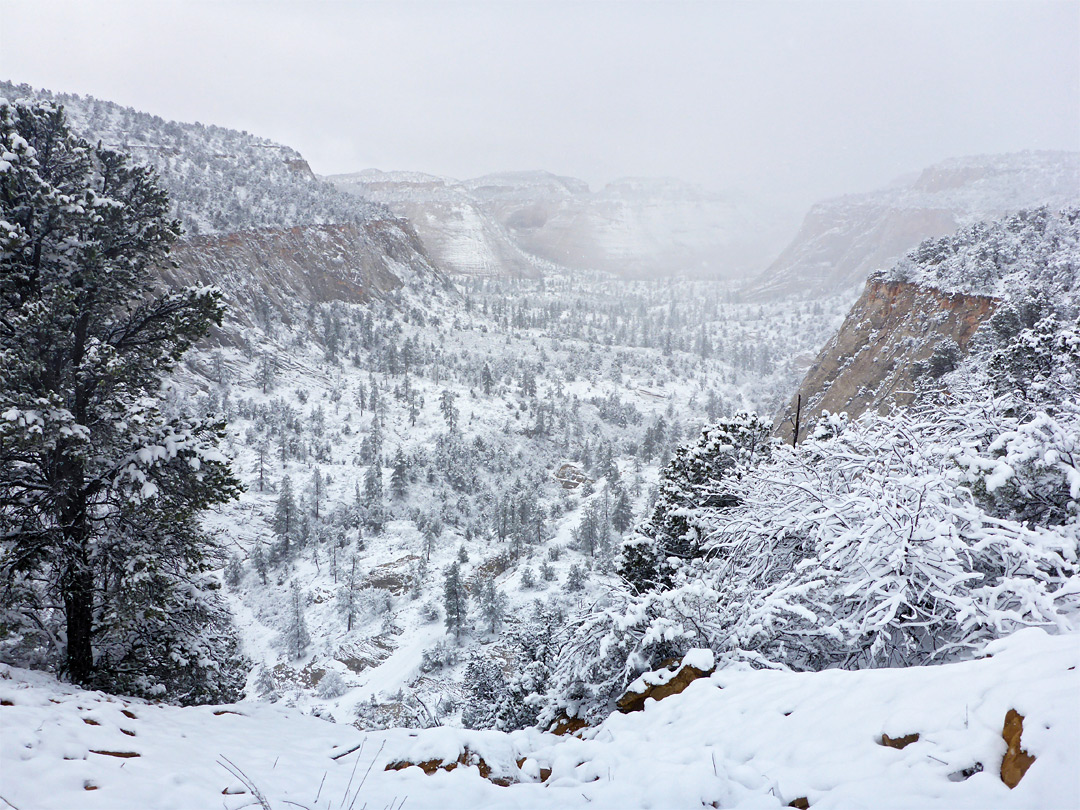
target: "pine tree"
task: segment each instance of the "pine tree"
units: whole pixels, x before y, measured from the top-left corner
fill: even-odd
[[[659,496],[651,514],[638,531],[623,543],[616,571],[639,592],[670,587],[674,570],[680,560],[692,560],[701,555],[704,537],[696,516],[708,509],[722,509],[737,505],[716,485],[727,476],[739,476],[741,471],[761,463],[771,456],[770,427],[754,414],[740,412],[730,419],[705,427],[697,441],[679,448],[670,462],[661,472]]]
[[[267,558],[263,548],[262,543],[257,541],[251,554],[252,564],[258,574],[263,585],[267,585],[268,563]]]
[[[376,532],[381,531],[385,516],[383,498],[383,485],[382,480],[383,474],[380,460],[377,456],[366,472],[364,482],[364,499],[365,523]]]
[[[617,491],[612,512],[612,525],[615,530],[621,534],[626,532],[633,524],[633,511],[629,496],[624,489],[620,487]]]
[[[393,463],[391,477],[391,489],[393,497],[399,500],[404,499],[407,492],[409,473],[407,459],[401,447],[399,447],[396,452]]]
[[[295,659],[299,659],[311,641],[305,622],[303,597],[295,582],[291,588],[288,600],[286,622],[281,635],[281,644],[289,656]]]
[[[179,237],[179,223],[169,218],[169,201],[151,168],[132,165],[125,154],[81,141],[70,133],[61,107],[3,103],[0,112],[0,308],[0,583],[24,586],[4,621],[26,627],[28,644],[36,637],[63,655],[57,663],[72,681],[112,689],[163,688],[179,702],[236,698],[240,684],[228,668],[239,660],[228,617],[208,573],[220,552],[197,524],[200,510],[237,496],[240,486],[216,447],[225,429],[216,419],[163,414],[159,398],[164,378],[190,346],[222,319],[221,293],[204,287],[165,291],[154,280],[151,268],[167,264],[170,245]]]
[[[227,584],[235,588],[240,583],[242,575],[242,570],[239,558],[235,554],[230,556],[224,571],[224,578]]]
[[[314,471],[310,489],[311,493],[313,514],[314,518],[318,521],[320,514],[320,506],[324,492],[324,479],[317,465]]]
[[[495,586],[494,578],[487,578],[481,587],[477,598],[479,613],[484,623],[490,627],[490,632],[494,634],[504,620],[506,607],[506,597]]]
[[[453,391],[446,389],[441,392],[439,407],[448,425],[448,429],[451,433],[456,432],[459,415],[455,403],[456,396]]]
[[[468,594],[461,579],[459,565],[456,561],[446,569],[444,585],[444,605],[446,612],[445,624],[448,630],[454,632],[459,639],[464,630],[467,611]]]
[[[347,631],[351,632],[354,620],[358,610],[359,580],[356,569],[357,558],[353,556],[350,563],[349,571],[341,588],[338,593],[338,604],[347,621]]]
[[[293,496],[290,477],[286,475],[282,479],[277,503],[272,524],[273,530],[280,539],[280,554],[283,558],[289,554],[291,540],[298,532],[297,517],[297,510]]]

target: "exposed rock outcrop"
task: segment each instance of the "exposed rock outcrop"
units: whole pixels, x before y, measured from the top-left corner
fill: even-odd
[[[429,259],[414,231],[404,221],[391,218],[357,224],[305,226],[281,230],[258,230],[187,238],[172,253],[177,265],[159,271],[165,282],[176,286],[195,284],[220,286],[233,307],[231,317],[241,325],[248,325],[257,312],[270,308],[286,320],[297,305],[335,301],[357,303],[382,298],[406,286],[419,290],[444,289],[447,280]]]
[[[920,740],[920,734],[916,732],[898,737],[891,737],[887,734],[883,734],[879,743],[883,746],[901,750]]]
[[[1007,750],[1002,762],[1000,772],[1002,781],[1011,789],[1016,787],[1036,759],[1021,747],[1021,741],[1024,717],[1014,709],[1009,709],[1005,718],[1002,735],[1007,745]]]
[[[710,676],[716,670],[711,650],[692,650],[678,663],[670,667],[647,673],[631,684],[627,691],[617,702],[617,707],[621,713],[629,713],[643,710],[648,699],[658,700],[683,692],[693,681]]]
[[[825,410],[854,418],[871,409],[885,411],[893,405],[909,405],[915,401],[915,376],[920,368],[919,363],[930,359],[937,351],[964,355],[978,327],[996,310],[999,300],[987,296],[946,293],[934,288],[903,282],[874,279],[867,282],[863,294],[852,308],[839,331],[823,348],[787,407],[778,414],[774,423],[774,434],[790,441],[791,429],[790,420],[801,397],[802,425],[807,426]]]

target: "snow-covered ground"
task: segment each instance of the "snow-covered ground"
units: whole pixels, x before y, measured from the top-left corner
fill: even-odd
[[[179,708],[81,691],[37,672],[0,668],[0,753],[3,763],[0,792],[4,806],[20,810],[258,808],[253,787],[273,810],[295,808],[608,808],[781,807],[804,797],[811,807],[1067,808],[1080,806],[1080,635],[1054,636],[1030,628],[990,645],[984,659],[935,667],[808,673],[722,670],[635,714],[615,714],[577,739],[528,730],[509,733],[442,728],[364,732],[273,705]],[[1003,784],[998,772],[1006,749],[1001,727],[1009,708],[1024,716],[1022,747],[1036,759],[1015,790]],[[502,786],[482,777],[478,763],[428,775],[417,767],[386,771],[390,762],[456,761],[467,750],[481,757]],[[896,738],[914,733],[921,737],[900,751],[880,744],[882,733]]]

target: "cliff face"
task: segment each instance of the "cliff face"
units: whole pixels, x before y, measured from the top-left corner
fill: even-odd
[[[871,278],[839,331],[822,350],[787,407],[776,416],[774,434],[790,441],[792,428],[789,420],[795,413],[797,398],[802,397],[802,424],[805,428],[825,410],[836,413],[845,412],[853,418],[872,408],[885,412],[892,404],[907,405],[916,401],[914,372],[920,362],[928,360],[938,350],[946,351],[954,344],[957,355],[965,354],[978,327],[995,311],[999,301],[993,297],[943,292],[935,288],[908,283]]]
[[[601,270],[629,277],[682,274],[733,278],[761,268],[777,241],[777,226],[749,200],[734,201],[679,181],[650,179],[623,179],[593,193],[584,181],[543,172],[513,172],[460,181],[412,172],[384,172],[371,170],[328,178],[340,189],[384,205],[398,215],[409,218],[436,261],[449,272],[467,275],[537,276],[549,269]]]
[[[1073,152],[1029,152],[1003,155],[978,156],[949,160],[926,169],[917,177],[874,192],[831,199],[812,206],[795,238],[773,263],[744,292],[750,300],[766,300],[787,296],[814,297],[839,292],[859,285],[875,271],[887,268],[925,239],[953,233],[958,228],[980,220],[993,219],[1010,212],[1046,205],[1053,210],[1075,203],[1080,196],[1080,154]]]
[[[256,311],[270,307],[286,321],[298,305],[341,301],[357,303],[382,298],[404,287],[420,292],[445,289],[446,279],[431,263],[414,231],[398,219],[381,219],[358,224],[305,226],[279,230],[257,230],[187,238],[172,252],[178,266],[161,270],[164,282],[176,286],[195,284],[220,286],[230,306],[230,319],[240,325],[251,325]]]
[[[955,214],[947,210],[928,208],[895,209],[872,202],[853,203],[847,206],[828,203],[815,205],[807,215],[796,237],[761,279],[751,295],[753,299],[766,300],[798,292],[811,295],[822,295],[852,287],[862,282],[873,272],[889,265],[924,239],[953,233],[959,224]]]

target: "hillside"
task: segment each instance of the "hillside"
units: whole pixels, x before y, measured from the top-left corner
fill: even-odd
[[[945,236],[976,221],[996,218],[1021,209],[1046,205],[1055,210],[1080,199],[1080,152],[1028,152],[1012,154],[956,158],[927,168],[916,177],[878,191],[826,200],[810,208],[796,237],[761,275],[747,286],[746,293],[752,301],[793,295],[810,297],[860,286],[873,272],[886,269],[926,238]]]
[[[823,410],[855,418],[871,408],[883,413],[895,406],[910,406],[926,396],[944,376],[963,364],[981,327],[984,344],[992,330],[1002,332],[1006,320],[1019,320],[1014,309],[1027,300],[1055,301],[1063,321],[1075,317],[1080,291],[1080,282],[1074,270],[1080,241],[1074,208],[1059,216],[1043,210],[1019,213],[999,223],[970,225],[953,236],[927,240],[886,271],[872,277],[836,335],[822,349],[789,404],[777,414],[773,429],[790,439],[791,419],[801,398],[804,429],[813,424]],[[1036,325],[1030,310],[1020,316],[1028,329]],[[995,323],[992,319],[1004,300],[1009,304]]]
[[[684,184],[630,179],[592,193],[583,182],[543,173],[493,175],[462,183],[413,174],[362,173],[335,190],[248,134],[167,123],[70,97],[83,122],[118,138],[137,125],[139,153],[155,154],[193,234],[101,305],[138,322],[154,285],[222,288],[230,309],[208,340],[153,361],[110,353],[114,345],[146,346],[138,325],[104,330],[71,376],[105,383],[127,368],[147,373],[88,428],[56,393],[53,406],[27,383],[0,391],[8,491],[1,500],[0,697],[3,801],[18,807],[408,807],[1045,806],[1074,803],[1080,553],[1080,211],[1032,208],[923,242],[870,281],[851,312],[847,295],[745,301],[731,280],[652,273],[691,266],[725,240],[734,249],[739,212]],[[227,691],[176,693],[174,671],[195,681],[219,656],[132,633],[85,683],[126,692],[121,698],[62,684],[66,620],[56,557],[36,552],[25,569],[11,538],[39,544],[54,531],[26,532],[14,492],[52,492],[27,476],[69,445],[150,420],[162,428],[147,440],[121,438],[114,478],[138,493],[118,507],[134,529],[114,537],[115,566],[90,571],[85,628],[110,626],[109,584],[151,584],[121,593],[125,632],[172,619],[152,577],[171,518],[189,523],[210,619],[189,623],[196,640],[228,635]],[[78,298],[120,277],[94,240],[64,264],[75,235],[51,249],[66,276],[49,279],[50,307],[24,303],[38,278],[33,240],[8,226],[22,269],[3,305],[35,329],[6,328],[0,365],[34,381],[88,322]],[[5,106],[4,196],[32,226],[64,212],[73,196],[22,194],[9,177],[46,184],[46,174]],[[199,421],[208,438],[205,454],[175,458],[188,483],[231,466],[230,500],[205,498],[202,511],[139,473],[189,440],[175,427]],[[917,194],[964,195],[987,178],[960,165],[922,180]],[[781,407],[820,348],[802,387],[805,430],[789,442]],[[103,224],[92,185],[77,223]],[[152,649],[169,670],[139,669],[139,651]],[[232,169],[199,174],[214,148]],[[185,695],[237,704],[178,708]],[[51,312],[73,316],[48,332]],[[178,574],[174,593],[197,588]],[[175,511],[152,514],[167,494]],[[159,223],[169,203],[155,192]],[[116,483],[96,492],[119,499]]]
[[[370,171],[328,178],[341,188],[387,205],[396,213],[410,219],[437,260],[451,272],[466,274],[537,275],[547,267],[609,272],[629,278],[660,277],[682,274],[704,278],[735,279],[762,266],[776,236],[776,226],[750,201],[728,199],[681,181],[643,178],[622,178],[594,192],[581,180],[538,171],[495,174],[464,181],[401,172],[393,173]]]
[[[157,170],[187,237],[174,253],[180,268],[162,268],[161,277],[173,284],[214,284],[224,290],[238,325],[265,319],[268,306],[286,320],[293,305],[313,305],[333,300],[357,301],[381,298],[404,286],[424,296],[445,289],[445,279],[410,225],[384,207],[342,192],[314,176],[303,157],[293,149],[250,134],[211,125],[174,122],[98,99],[0,82],[0,97],[48,100],[64,107],[73,128],[83,138],[125,150]]]
[[[547,263],[523,251],[509,231],[486,211],[463,184],[435,176],[415,173],[368,170],[357,174],[335,176],[330,179],[338,188],[366,199],[378,201],[413,223],[428,250],[442,268],[455,274],[473,276],[538,277]]]
[[[63,93],[0,81],[0,96],[15,101],[24,98],[48,100],[64,107],[75,130],[90,142],[100,141],[128,152],[157,169],[173,203],[176,214],[190,235],[220,233],[259,228],[286,228],[318,224],[361,223],[372,218],[388,218],[385,209],[337,191],[331,184],[318,180],[302,156],[293,149],[258,136],[212,125],[175,122],[96,98]]]

